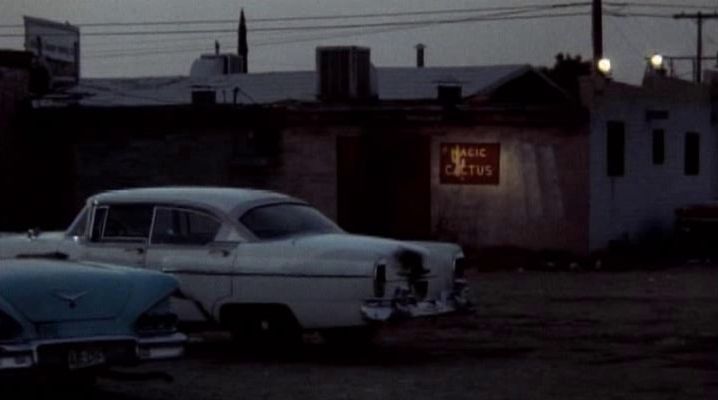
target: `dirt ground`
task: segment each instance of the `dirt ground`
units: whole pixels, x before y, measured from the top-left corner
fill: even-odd
[[[330,348],[307,336],[308,343],[295,354],[266,354],[235,348],[225,335],[205,334],[190,345],[186,359],[141,367],[141,371],[166,371],[175,382],[130,382],[100,379],[95,389],[72,397],[109,400],[132,399],[154,400],[175,399],[433,399],[718,399],[718,266],[689,266],[653,271],[611,272],[474,272],[469,276],[478,304],[476,315],[417,321],[385,328],[372,347]],[[58,398],[53,391],[43,397]]]

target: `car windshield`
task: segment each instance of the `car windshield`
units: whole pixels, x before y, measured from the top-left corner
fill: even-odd
[[[328,218],[312,207],[298,204],[277,204],[258,207],[247,212],[240,218],[240,222],[256,236],[261,239],[271,239],[298,235],[322,233],[338,233],[342,230]]]

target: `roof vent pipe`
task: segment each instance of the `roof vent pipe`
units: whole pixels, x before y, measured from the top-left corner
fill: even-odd
[[[416,58],[417,68],[423,68],[425,65],[425,50],[426,46],[424,44],[420,43],[415,46],[416,50]]]

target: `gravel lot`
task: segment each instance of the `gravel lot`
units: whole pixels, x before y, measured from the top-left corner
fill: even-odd
[[[718,399],[718,267],[693,266],[652,271],[616,272],[500,272],[474,273],[469,275],[479,304],[476,315],[417,321],[385,328],[371,348],[329,348],[308,335],[306,345],[294,354],[268,354],[235,348],[224,334],[203,334],[200,342],[191,345],[185,360],[142,367],[145,372],[163,370],[174,376],[174,382],[126,382],[101,379],[93,391],[73,393],[71,397],[108,400],[131,399],[385,399],[390,398],[435,399]],[[54,390],[46,390],[43,398],[58,398]]]

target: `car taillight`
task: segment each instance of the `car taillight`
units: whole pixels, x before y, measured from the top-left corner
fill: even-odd
[[[138,318],[135,324],[135,328],[138,333],[142,335],[152,335],[174,333],[176,330],[178,319],[177,315],[172,312],[169,297],[159,303],[143,314]]]
[[[375,268],[374,275],[374,296],[378,298],[385,296],[386,286],[386,265],[382,264],[378,264]]]
[[[21,334],[22,330],[21,326],[13,319],[4,313],[0,312],[0,340],[9,340],[17,338]]]

